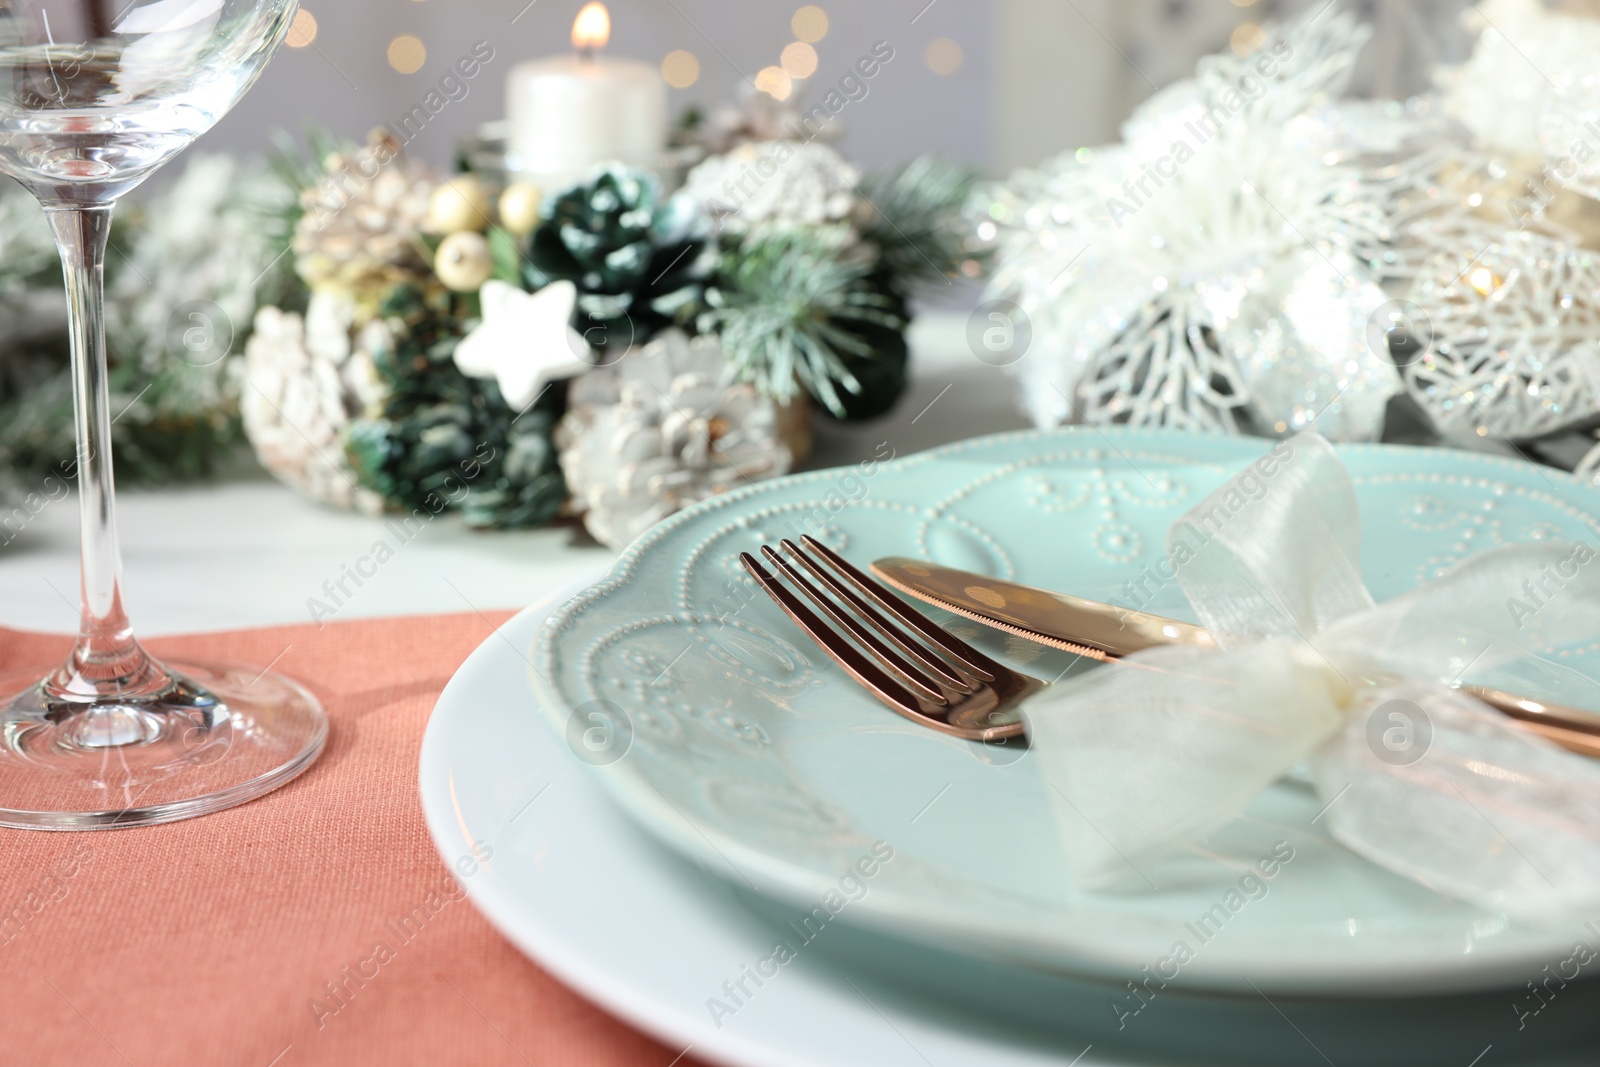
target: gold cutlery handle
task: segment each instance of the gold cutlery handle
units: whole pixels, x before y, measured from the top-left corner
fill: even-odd
[[[946,567],[924,560],[888,556],[873,563],[873,570],[895,588],[941,608],[1042,644],[1091,657],[1113,660],[1161,645],[1215,646],[1211,633],[1202,627],[1149,613]],[[1458,688],[1529,729],[1569,750],[1600,759],[1600,714],[1539,700],[1495,688],[1469,684]]]
[[[1469,684],[1461,686],[1462,691],[1471,695],[1500,712],[1567,749],[1588,756],[1600,758],[1600,715],[1557,704],[1543,702],[1494,688]]]

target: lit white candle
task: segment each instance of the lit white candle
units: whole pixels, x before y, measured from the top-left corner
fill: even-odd
[[[590,2],[580,12],[571,31],[577,55],[549,57],[525,62],[513,69],[508,84],[509,165],[515,172],[536,182],[551,183],[580,176],[596,164],[614,162],[647,167],[659,166],[664,151],[667,95],[665,84],[654,66],[631,60],[601,57],[598,53],[610,37],[610,16],[602,3]]]

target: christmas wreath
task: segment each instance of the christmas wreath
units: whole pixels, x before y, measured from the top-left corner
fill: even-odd
[[[292,242],[300,305],[261,307],[243,359],[241,409],[246,433],[268,469],[316,499],[372,512],[458,511],[474,527],[527,527],[578,514],[597,539],[618,546],[679,507],[748,481],[788,473],[810,447],[810,416],[863,420],[889,411],[905,388],[911,287],[973,268],[961,211],[972,190],[971,174],[928,158],[869,180],[825,144],[751,140],[701,162],[673,192],[653,173],[609,165],[569,188],[542,191],[520,183],[498,190],[471,172],[439,180],[403,157],[395,140],[377,132],[364,147],[324,152],[318,166],[281,168],[300,177]]]

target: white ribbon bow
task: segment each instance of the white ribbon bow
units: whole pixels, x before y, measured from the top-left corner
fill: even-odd
[[[1056,687],[1026,706],[1030,739],[1051,784],[1073,878],[1086,885],[1103,884],[1145,857],[1201,839],[1237,816],[1260,791],[1305,759],[1325,809],[1320,819],[1339,842],[1377,865],[1489,910],[1544,921],[1600,902],[1600,764],[1567,752],[1450,686],[1543,650],[1600,636],[1600,560],[1589,545],[1542,542],[1504,546],[1470,558],[1434,582],[1377,605],[1359,577],[1359,515],[1351,481],[1331,444],[1306,432],[1282,443],[1183,517],[1168,532],[1168,554],[1193,608],[1221,649],[1159,647]]]

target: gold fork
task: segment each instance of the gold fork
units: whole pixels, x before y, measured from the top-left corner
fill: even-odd
[[[809,535],[802,535],[800,545],[786,538],[779,544],[810,576],[803,573],[771,546],[761,546],[761,555],[805,597],[797,596],[749,553],[740,553],[740,562],[789,617],[834,660],[887,706],[916,723],[966,739],[991,742],[1021,735],[1025,727],[1014,709],[1048,683],[994,661],[905,604],[895,594]],[[819,584],[838,600],[831,600]],[[1095,654],[1085,646],[1083,655]]]

